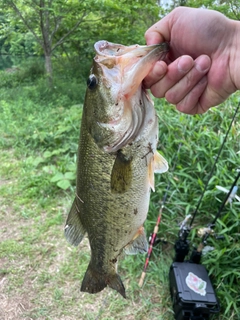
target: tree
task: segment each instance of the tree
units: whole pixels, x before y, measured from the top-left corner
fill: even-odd
[[[140,31],[142,40],[146,28],[158,19],[159,8],[154,0],[129,0],[120,0],[116,2],[115,0],[30,0],[3,0],[3,6],[1,10],[8,19],[12,27],[18,26],[18,33],[24,33],[31,32],[45,56],[45,66],[50,85],[52,82],[52,63],[51,59],[54,51],[61,47],[61,50],[68,54],[69,51],[88,52],[90,43],[92,52],[92,42],[104,39],[116,42],[122,42],[127,45],[134,39],[139,39]]]
[[[51,58],[54,50],[65,42],[84,20],[88,13],[86,8],[79,6],[79,1],[48,0],[16,1],[6,0],[4,3],[6,9],[8,9],[8,13],[13,17],[12,23],[18,23],[18,19],[20,19],[26,29],[32,33],[38,44],[42,48],[45,58],[45,66],[50,85],[52,84],[52,65]],[[65,33],[58,37],[58,33],[63,23],[68,24],[68,29]]]
[[[169,1],[171,4],[171,8],[176,7],[181,5],[198,8],[203,7],[203,8],[212,9],[218,11],[222,13],[228,17],[235,20],[240,20],[240,1],[238,0],[172,0],[174,1]]]

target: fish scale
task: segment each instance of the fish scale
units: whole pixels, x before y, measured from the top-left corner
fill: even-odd
[[[66,222],[65,233],[67,240],[74,245],[78,245],[87,233],[91,249],[91,259],[82,283],[81,291],[92,293],[96,293],[108,286],[118,291],[122,296],[126,297],[125,288],[117,272],[117,261],[123,250],[128,254],[142,253],[147,251],[148,245],[143,226],[148,211],[151,187],[154,190],[154,172],[165,172],[168,168],[167,162],[156,150],[158,139],[158,119],[151,100],[142,85],[142,81],[151,69],[154,63],[165,55],[168,49],[167,44],[149,46],[125,46],[104,41],[100,41],[95,44],[96,53],[88,82],[88,86],[85,97],[79,143],[77,171],[76,196]]]

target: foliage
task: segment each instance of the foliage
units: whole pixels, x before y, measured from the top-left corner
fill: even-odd
[[[85,87],[82,77],[75,69],[81,69],[78,61],[72,61],[74,68],[64,59],[55,59],[54,64],[54,71],[57,76],[55,89],[49,90],[44,80],[39,61],[38,76],[31,75],[33,68],[30,63],[12,73],[1,72],[0,109],[1,186],[1,197],[5,196],[3,206],[13,206],[17,221],[26,224],[22,232],[11,219],[11,227],[5,229],[18,228],[23,240],[22,248],[14,237],[10,236],[2,242],[0,247],[1,257],[9,257],[15,261],[26,261],[26,265],[16,273],[7,263],[4,269],[10,284],[8,289],[10,293],[16,290],[25,292],[23,283],[29,283],[21,270],[26,270],[28,263],[38,264],[37,292],[48,292],[52,297],[53,309],[45,302],[46,310],[40,307],[30,312],[30,317],[41,318],[45,311],[60,319],[68,307],[69,314],[74,313],[71,302],[66,300],[66,289],[77,287],[76,291],[67,294],[79,300],[78,279],[82,277],[89,258],[89,249],[81,251],[79,265],[76,265],[76,251],[69,251],[62,234],[62,227],[75,189],[76,158],[79,130]],[[125,277],[124,282],[129,283],[128,291],[129,301],[120,303],[113,293],[106,291],[106,309],[99,301],[97,308],[100,319],[110,319],[118,309],[120,319],[129,316],[136,307],[135,319],[148,319],[150,314],[153,319],[172,319],[172,314],[167,281],[168,270],[174,253],[172,248],[178,233],[178,224],[188,214],[194,211],[237,104],[239,95],[235,94],[226,104],[210,110],[206,115],[190,116],[177,113],[174,107],[162,100],[156,100],[155,104],[159,117],[159,149],[170,164],[169,173],[156,176],[156,192],[152,194],[146,229],[148,234],[152,232],[163,196],[167,192],[167,199],[158,236],[167,241],[168,245],[158,245],[154,250],[143,291],[139,290],[137,284],[144,262],[144,256],[126,257],[120,263],[120,271]],[[216,225],[215,232],[225,238],[220,242],[213,238],[208,239],[208,245],[216,249],[204,254],[203,261],[209,271],[222,306],[221,320],[236,316],[239,302],[238,288],[239,276],[239,245],[237,240],[239,233],[239,204],[236,200],[231,206],[226,206]],[[191,243],[196,247],[200,242],[197,233],[199,226],[204,227],[212,221],[225,195],[214,187],[219,184],[229,189],[239,166],[239,122],[237,119],[232,128],[206,192],[190,234]],[[59,254],[59,243],[63,246],[62,253],[66,254],[66,258],[57,262],[54,257]],[[51,251],[50,255],[45,253],[43,243],[50,242],[54,237],[54,246],[45,249]],[[60,271],[49,277],[48,268],[56,268],[56,264]],[[36,261],[36,255],[42,257],[46,266]],[[9,220],[9,216],[3,211],[4,226]],[[80,299],[90,299],[91,304],[98,300],[85,296]],[[85,314],[87,319],[91,319],[90,314],[84,309]],[[51,293],[45,285],[51,283]],[[25,232],[31,224],[31,232]],[[62,301],[62,308],[58,306]]]
[[[168,107],[158,102],[156,106],[159,110],[160,124],[160,148],[170,163],[170,171],[168,175],[162,175],[157,181],[156,193],[152,195],[152,201],[150,205],[149,218],[146,225],[150,233],[153,229],[157,213],[161,204],[161,200],[167,193],[167,199],[160,228],[163,239],[167,240],[174,244],[179,227],[176,222],[180,223],[187,214],[193,214],[207,181],[215,159],[238,103],[239,93],[221,107],[210,109],[207,115],[188,116],[176,113]],[[216,224],[215,231],[216,237],[221,236],[223,240],[208,239],[207,245],[215,249],[206,253],[203,257],[203,262],[208,269],[222,306],[223,313],[234,318],[239,314],[240,301],[237,286],[240,279],[239,265],[240,261],[239,252],[240,247],[238,242],[240,229],[240,217],[239,213],[240,203],[236,201],[232,206],[228,204],[224,209]],[[198,247],[200,240],[197,236],[197,232],[200,227],[206,227],[212,222],[220,207],[221,202],[226,195],[216,190],[215,185],[221,185],[229,189],[236,176],[239,165],[239,155],[240,143],[238,115],[232,127],[208,186],[195,219],[190,236],[193,247]]]
[[[60,54],[68,57],[77,54],[84,58],[89,58],[89,52],[92,53],[93,43],[101,39],[106,39],[110,41],[128,44],[136,42],[143,42],[143,35],[146,28],[154,22],[158,17],[159,9],[157,5],[153,0],[146,2],[145,0],[131,1],[122,0],[117,2],[111,0],[65,1],[60,0],[54,1],[50,0],[46,1],[42,0],[34,1],[16,1],[4,0],[2,8],[0,10],[0,27],[0,51],[3,52],[17,55],[26,54],[43,54],[45,58],[45,63],[46,71],[50,86],[52,86],[52,71],[51,58],[53,54]],[[137,19],[141,14],[141,20]]]
[[[168,287],[168,271],[174,254],[173,247],[181,222],[188,213],[193,214],[239,99],[238,92],[223,105],[212,109],[205,115],[191,116],[180,114],[164,100],[156,100],[155,104],[159,117],[159,149],[170,164],[170,172],[156,177],[156,192],[152,194],[146,229],[149,235],[153,230],[162,200],[166,193],[167,198],[158,237],[168,242],[154,248],[143,290],[136,286],[144,263],[144,256],[126,257],[118,264],[127,287],[128,300],[121,300],[111,291],[105,290],[99,297],[79,293],[79,282],[89,261],[89,250],[85,241],[78,250],[69,247],[63,237],[63,225],[75,191],[76,159],[79,131],[85,88],[85,83],[93,54],[93,43],[101,39],[127,44],[144,42],[143,35],[146,29],[158,19],[159,8],[151,1],[109,1],[82,1],[76,13],[76,18],[91,5],[92,9],[83,25],[75,30],[69,38],[55,49],[53,60],[54,86],[50,89],[45,80],[44,59],[30,59],[0,73],[0,155],[1,165],[0,169],[1,233],[0,256],[1,262],[0,277],[7,280],[2,297],[23,297],[23,301],[38,301],[25,309],[24,316],[35,319],[78,319],[80,314],[85,319],[115,319],[117,313],[120,319],[173,319]],[[215,234],[223,236],[223,240],[218,240],[214,237],[209,238],[207,244],[215,249],[204,254],[203,261],[208,270],[222,305],[221,315],[217,320],[237,319],[240,301],[238,284],[240,278],[239,267],[240,263],[239,240],[240,226],[239,203],[235,201],[225,207],[215,227]],[[225,195],[214,187],[219,184],[229,189],[239,166],[240,147],[239,124],[238,118],[233,125],[205,194],[189,237],[193,246],[198,246],[201,240],[197,236],[198,227],[205,227],[213,219]],[[24,24],[11,10],[1,7],[0,24],[0,45],[3,51],[17,54],[42,54],[41,48]],[[65,10],[61,26],[56,32],[55,44],[75,25],[72,16]],[[26,9],[23,14],[30,15],[32,24],[36,16],[31,7],[36,1],[15,1]],[[55,1],[54,17],[60,16],[61,6],[71,3],[76,6],[76,1]],[[198,1],[188,1],[189,6],[202,6]],[[213,6],[213,1],[205,1],[204,5],[209,8]],[[232,8],[228,7],[227,13],[230,17]],[[226,10],[223,2],[219,9]],[[36,34],[41,34],[36,24]],[[79,253],[79,263],[75,263]]]
[[[176,0],[172,1],[169,1],[169,9],[171,10],[176,7],[179,6],[185,6],[197,8],[205,8],[214,10],[218,11],[222,13],[228,17],[235,20],[240,20],[240,10],[239,1],[237,0],[228,0],[224,1],[218,0],[217,1],[213,0],[202,0],[204,1],[196,0]]]

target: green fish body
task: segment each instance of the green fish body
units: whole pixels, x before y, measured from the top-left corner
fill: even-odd
[[[91,259],[81,286],[81,291],[96,293],[108,286],[118,291],[122,296],[126,297],[124,286],[117,272],[117,261],[123,250],[128,254],[134,254],[147,251],[148,245],[144,231],[143,224],[147,216],[150,197],[150,188],[154,189],[154,172],[165,172],[168,168],[166,160],[160,156],[156,149],[158,140],[158,119],[151,100],[142,85],[142,81],[149,72],[155,62],[165,55],[167,48],[166,44],[151,46],[124,46],[103,41],[99,41],[95,45],[96,54],[88,81],[88,87],[86,93],[82,119],[78,154],[76,195],[65,226],[65,236],[72,245],[78,245],[87,233],[91,249]]]

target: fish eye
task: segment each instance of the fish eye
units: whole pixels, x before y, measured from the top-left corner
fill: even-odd
[[[95,89],[98,83],[98,81],[95,75],[93,74],[91,74],[88,79],[87,81],[87,85],[90,90],[91,90]]]

